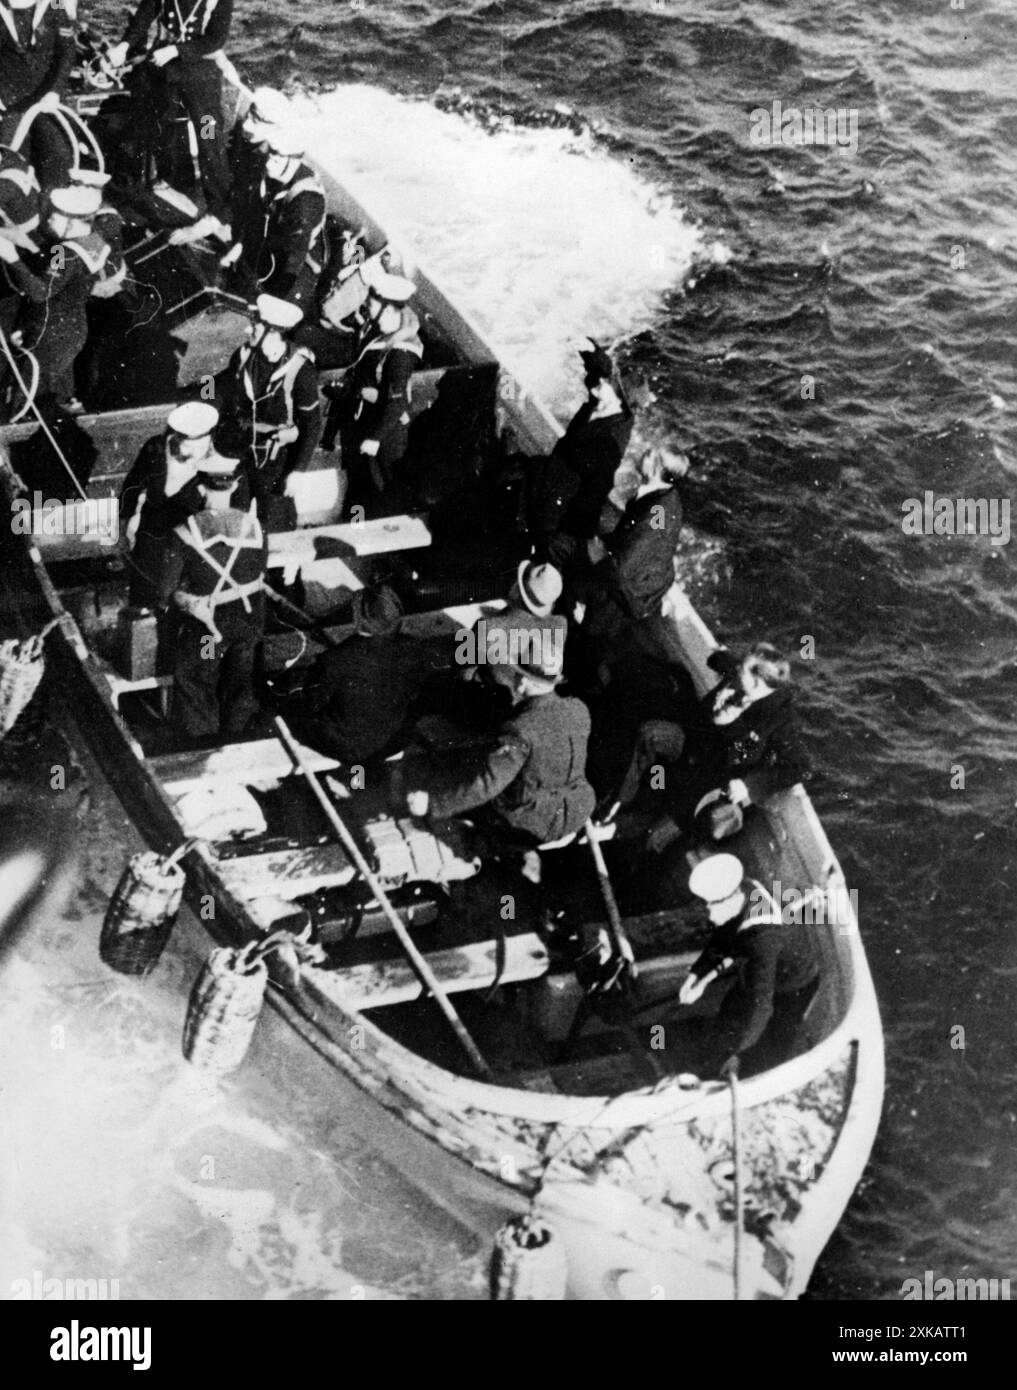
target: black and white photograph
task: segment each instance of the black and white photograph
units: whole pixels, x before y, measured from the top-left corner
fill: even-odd
[[[825,1318],[814,1364],[976,1362],[969,1318],[991,1330],[1017,1279],[1017,754],[1017,577],[1009,527],[1017,392],[1017,8],[1002,0],[0,0],[0,1302],[45,1305],[43,1359],[160,1370],[159,1314],[186,1339],[182,1304],[329,1302],[798,1302],[790,1326]],[[752,1363],[736,1312],[709,1326]]]

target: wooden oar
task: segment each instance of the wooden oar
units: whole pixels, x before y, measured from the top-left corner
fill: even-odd
[[[593,857],[601,893],[607,914],[609,934],[615,954],[624,962],[623,973],[623,983],[633,983],[638,976],[633,949],[626,933],[614,893],[607,867],[592,820],[588,819],[585,826],[586,839]]]
[[[314,771],[310,768],[286,723],[281,717],[275,716],[274,720],[280,740],[296,767],[300,771],[357,869],[370,887],[405,951],[415,973],[425,988],[432,994],[470,1059],[478,1074],[487,1079],[492,1079],[492,1072],[447,995],[393,907],[380,881],[368,864],[353,837],[324,791]]]

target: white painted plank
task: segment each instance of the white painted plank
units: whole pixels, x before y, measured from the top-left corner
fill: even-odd
[[[150,765],[169,796],[176,798],[199,785],[229,782],[250,786],[269,786],[294,772],[292,761],[277,739],[268,739],[224,745],[214,749],[164,755],[151,759]],[[311,749],[303,748],[303,754],[309,765],[317,772],[333,770],[340,765],[337,761]]]
[[[315,542],[320,539],[337,541],[349,546],[359,556],[430,546],[431,534],[425,517],[418,515],[397,515],[367,520],[357,523],[344,523],[273,533],[269,537],[270,564],[282,556],[315,559]]]
[[[408,961],[395,959],[389,961],[356,965],[337,971],[315,972],[316,983],[323,989],[333,993],[344,1007],[362,1010],[412,1001],[420,997],[422,988]],[[491,987],[497,975],[498,943],[494,939],[447,950],[428,953],[426,958],[439,983],[450,993]],[[547,973],[549,963],[546,948],[535,932],[508,937],[505,944],[505,966],[499,980],[505,984],[537,978]]]

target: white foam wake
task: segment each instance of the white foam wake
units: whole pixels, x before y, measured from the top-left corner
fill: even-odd
[[[662,295],[683,282],[696,260],[717,254],[671,200],[624,161],[569,130],[504,126],[491,133],[468,118],[361,84],[296,99],[296,108],[309,151],[353,192],[385,227],[397,247],[406,248],[490,340],[520,381],[565,415],[581,394],[576,344],[589,333],[608,343],[649,326],[660,312]]]

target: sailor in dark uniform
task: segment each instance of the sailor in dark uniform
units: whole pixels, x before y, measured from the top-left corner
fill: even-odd
[[[128,562],[130,605],[140,609],[153,609],[159,603],[169,544],[175,528],[206,505],[198,480],[200,464],[214,452],[212,436],[220,415],[208,402],[190,401],[175,408],[167,418],[165,432],[145,442],[123,484],[120,501],[120,523],[122,532],[133,546]]]
[[[284,495],[288,476],[308,467],[321,436],[322,413],[313,353],[292,343],[292,333],[303,317],[299,307],[269,295],[259,295],[256,307],[257,315],[250,342],[239,349],[216,382],[222,418],[237,427],[237,437],[242,442],[244,467],[263,522],[267,522],[271,498]]]
[[[412,373],[419,368],[423,355],[419,319],[407,303],[416,288],[411,279],[386,271],[376,256],[364,264],[360,272],[369,292],[363,308],[363,323],[350,375],[350,388],[333,404],[326,433],[334,440],[337,428],[340,433],[341,457],[349,479],[347,505],[359,505],[370,511],[397,508],[398,471],[408,445]]]
[[[259,87],[252,93],[250,103],[242,118],[235,122],[230,138],[228,157],[231,191],[232,226],[237,240],[221,259],[223,267],[232,266],[239,260],[244,249],[244,229],[262,214],[266,165],[269,154],[268,137],[277,126],[289,124],[291,117],[289,100],[280,92],[270,87]]]
[[[302,159],[304,143],[288,126],[272,125],[264,127],[264,140],[268,150],[256,200],[248,200],[243,222],[234,221],[235,246],[222,259],[223,265],[239,262],[264,292],[299,305],[306,312],[312,302],[324,265],[325,192],[319,178]]]
[[[239,461],[214,454],[202,460],[199,483],[206,507],[173,530],[161,583],[161,604],[172,604],[182,613],[175,638],[173,721],[189,739],[237,738],[243,734],[258,709],[253,684],[256,651],[263,634],[266,543],[256,514],[231,505],[238,483]]]
[[[313,304],[308,310],[308,317],[295,336],[295,340],[313,351],[319,370],[325,371],[348,367],[353,361],[359,348],[363,326],[363,311],[370,292],[362,274],[367,260],[361,232],[342,228],[338,246],[330,253],[328,265],[318,284]],[[338,415],[335,425],[330,427],[334,434],[338,429]]]
[[[716,980],[736,977],[710,1030],[711,1074],[730,1069],[736,1059],[740,1070],[753,1072],[789,1059],[798,1040],[804,1017],[819,985],[819,966],[810,926],[782,921],[781,908],[763,885],[745,877],[740,859],[723,853],[702,861],[691,871],[689,889],[706,903],[709,917],[716,930],[711,941],[692,966],[679,995],[680,1004],[693,1005]]]
[[[74,28],[64,8],[47,0],[0,0],[0,143],[23,142],[44,188],[59,186],[72,160],[72,148],[50,112],[44,111],[35,116],[27,133],[23,124],[26,114],[42,100],[58,101],[64,93],[75,56]]]
[[[229,35],[233,0],[141,0],[120,42],[109,50],[108,59],[114,68],[144,52],[152,25],[157,24],[157,46],[149,53],[151,88],[159,107],[154,149],[162,167],[175,149],[178,133],[175,123],[177,102],[183,106],[195,129],[201,181],[208,213],[183,235],[173,234],[175,244],[209,234],[230,241],[230,194],[222,88],[223,76],[218,63]]]
[[[35,354],[40,368],[39,399],[48,398],[67,413],[80,413],[83,408],[75,394],[75,363],[88,338],[87,303],[97,286],[111,273],[115,258],[109,245],[94,231],[93,220],[101,205],[101,195],[97,189],[78,186],[53,190],[49,198],[53,208],[46,224],[46,244],[44,252],[28,261],[18,281],[27,299],[21,323],[24,346]]]
[[[103,169],[77,164],[68,171],[67,183],[71,187],[81,186],[98,190],[103,200],[92,220],[93,230],[111,247],[117,268],[123,265],[124,237],[124,225],[122,216],[114,206],[105,200],[105,191],[111,180],[111,175]],[[115,291],[108,291],[106,297]],[[120,284],[124,283],[121,276]]]

